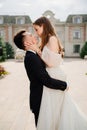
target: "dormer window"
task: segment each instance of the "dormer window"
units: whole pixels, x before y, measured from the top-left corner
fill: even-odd
[[[81,16],[76,16],[74,17],[73,18],[73,23],[78,23],[76,24],[81,23],[82,23],[82,19]]]
[[[0,17],[0,24],[3,24],[3,17]]]
[[[45,16],[49,19],[51,16],[49,15]]]
[[[16,20],[16,24],[24,24],[25,23],[25,19],[22,17],[18,17]]]

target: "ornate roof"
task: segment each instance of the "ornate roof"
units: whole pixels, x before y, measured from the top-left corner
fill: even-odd
[[[54,16],[55,15],[52,11],[48,10],[46,11],[42,14],[44,16],[49,15]]]
[[[16,16],[12,15],[14,16],[8,15],[0,15],[0,18],[3,18],[3,24],[16,24],[16,18],[23,18],[21,17],[25,18],[25,24],[27,24],[32,23],[32,22],[29,16],[25,15],[14,15]]]
[[[67,23],[72,23],[73,21],[73,17],[82,17],[82,22],[84,22],[82,23],[87,22],[87,14],[77,14],[75,15],[69,15],[66,20]]]

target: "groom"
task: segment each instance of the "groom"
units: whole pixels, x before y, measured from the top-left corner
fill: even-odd
[[[66,89],[67,85],[67,83],[66,82],[54,79],[49,76],[45,68],[45,64],[44,63],[41,59],[36,53],[37,52],[31,51],[33,50],[28,50],[26,53],[25,59],[24,61],[25,67],[28,77],[30,81],[30,108],[34,114],[35,116],[35,122],[37,126],[38,117],[40,108],[40,107],[42,95],[43,89],[43,85],[44,85],[49,88],[54,89],[59,89],[63,91]],[[24,45],[32,41],[32,37],[29,33],[24,30],[19,32],[14,36],[14,42],[17,47],[21,49],[25,50],[25,46]]]

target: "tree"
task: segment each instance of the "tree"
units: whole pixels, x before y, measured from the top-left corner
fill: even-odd
[[[5,43],[4,43],[2,38],[0,36],[0,61],[5,61],[6,57],[7,59],[6,52],[6,47]]]
[[[7,42],[6,45],[6,49],[7,59],[15,58],[14,57],[14,48],[13,50],[12,45]]]
[[[87,55],[87,41],[86,41],[82,48],[80,53],[80,57],[84,59],[85,55]]]
[[[3,54],[3,50],[1,46],[0,47],[0,56],[4,55]]]

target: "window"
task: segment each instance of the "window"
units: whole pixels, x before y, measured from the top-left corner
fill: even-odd
[[[49,15],[47,15],[48,20],[51,16]]]
[[[79,31],[74,31],[73,35],[73,39],[80,39],[81,37],[80,31],[78,30]]]
[[[59,37],[62,37],[63,33],[62,31],[58,31],[57,33]]]
[[[36,31],[32,29],[34,28],[33,27],[29,27],[29,31],[32,35],[33,31]]]
[[[0,36],[3,37],[4,35],[4,31],[2,30],[0,30]]]
[[[74,45],[73,48],[73,52],[75,53],[79,53],[80,49],[80,45]]]
[[[3,24],[3,17],[0,17],[0,24]]]
[[[24,24],[25,22],[24,18],[17,18],[16,23],[19,24]]]
[[[77,16],[73,18],[73,23],[81,23],[82,21],[81,17],[79,16]]]

